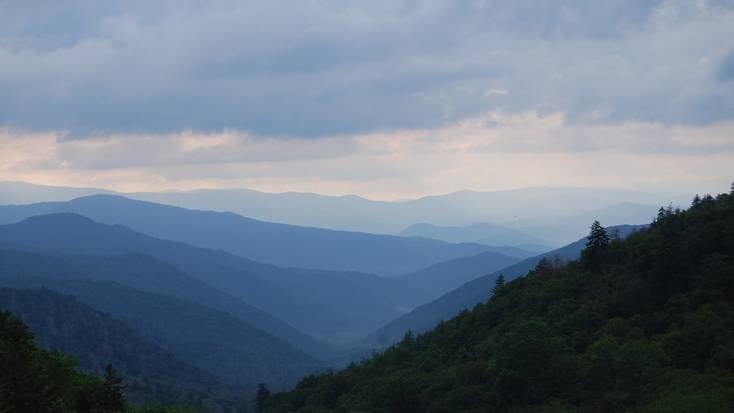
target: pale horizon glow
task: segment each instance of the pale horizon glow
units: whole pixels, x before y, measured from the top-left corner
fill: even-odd
[[[236,131],[202,134],[189,131],[165,135],[115,135],[72,141],[57,133],[28,133],[8,129],[0,130],[0,144],[9,149],[0,154],[0,173],[5,180],[57,186],[90,187],[126,192],[186,191],[200,189],[249,189],[267,192],[308,192],[334,196],[356,195],[375,200],[401,200],[464,190],[487,191],[508,190],[531,187],[604,187],[646,191],[667,195],[726,191],[734,165],[734,147],[729,136],[734,136],[734,121],[723,121],[704,126],[667,126],[663,124],[632,122],[616,125],[569,124],[561,113],[543,115],[533,112],[511,115],[493,112],[442,127],[333,137],[313,140],[260,137]],[[577,136],[593,136],[578,145]]]

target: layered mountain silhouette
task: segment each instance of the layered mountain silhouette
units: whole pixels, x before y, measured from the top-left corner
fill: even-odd
[[[639,191],[603,188],[542,187],[490,192],[464,191],[393,202],[369,200],[358,196],[330,196],[308,193],[268,193],[244,189],[210,189],[179,192],[117,193],[131,198],[203,210],[229,211],[259,220],[305,226],[374,233],[397,234],[413,224],[424,222],[439,226],[461,227],[485,222],[520,231],[558,246],[575,241],[591,220],[596,219],[611,225],[648,223],[658,205],[687,205],[691,196],[662,196]],[[13,182],[0,182],[0,204],[21,204],[45,201],[65,201],[82,196],[97,194],[108,194],[112,192],[98,189],[52,187]]]
[[[414,271],[447,260],[479,253],[487,250],[487,246],[476,244],[455,244],[424,238],[409,238],[394,236],[330,230],[272,223],[246,218],[232,213],[192,210],[109,195],[96,195],[75,199],[71,201],[0,207],[0,223],[13,223],[32,216],[63,212],[76,213],[105,224],[122,224],[134,230],[156,237],[206,248],[217,249],[257,261],[286,267],[363,272],[381,275],[395,275]]]
[[[272,334],[285,338],[313,354],[314,344],[278,323],[274,329],[267,318],[260,313],[231,300],[238,299],[309,334],[341,340],[359,336],[377,328],[402,313],[406,297],[412,296],[409,284],[367,274],[282,268],[252,261],[224,252],[195,247],[181,243],[153,238],[120,225],[104,225],[76,214],[60,213],[29,218],[19,223],[0,226],[0,243],[18,249],[64,255],[75,254],[104,256],[127,255],[123,258],[109,257],[101,263],[92,258],[66,258],[91,277],[102,278],[161,293],[172,294],[232,313]],[[150,277],[150,285],[146,284],[145,277]]]
[[[496,247],[491,250],[519,258],[525,258],[552,249],[547,242],[518,230],[488,223],[478,223],[466,226],[439,226],[425,223],[411,225],[399,234],[405,236],[417,236],[441,240],[454,243],[475,243],[484,244]]]
[[[424,304],[442,295],[459,287],[469,281],[516,263],[520,260],[506,255],[491,252],[486,252],[472,256],[459,258],[437,264],[427,268],[395,278],[400,281],[408,284],[410,289],[418,297],[417,304]]]

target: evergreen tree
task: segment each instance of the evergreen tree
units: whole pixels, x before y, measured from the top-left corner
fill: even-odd
[[[535,268],[535,271],[543,272],[545,271],[552,270],[553,266],[551,262],[548,258],[544,256],[541,259],[538,263]]]
[[[36,347],[32,333],[19,319],[7,312],[0,311],[0,412],[23,412],[46,413],[69,412],[120,412],[128,408],[121,392],[121,381],[113,369],[104,381],[98,377],[81,373],[75,369],[76,360],[57,351],[47,352]]]
[[[102,398],[105,407],[111,411],[118,411],[123,409],[125,405],[125,401],[123,395],[123,390],[127,387],[124,383],[123,379],[110,363],[105,368],[104,382],[103,383],[104,394]]]
[[[404,345],[409,345],[415,342],[415,336],[412,330],[409,329],[404,335],[404,336],[400,343]]]
[[[603,273],[591,274],[582,262],[572,261],[549,274],[533,271],[503,286],[500,299],[475,306],[421,336],[411,345],[397,344],[339,373],[313,376],[288,393],[273,394],[268,402],[269,412],[471,412],[490,411],[513,412],[694,412],[731,413],[734,400],[734,240],[734,195],[718,195],[712,205],[666,215],[661,225],[640,230],[617,242],[609,242]]]
[[[491,291],[492,297],[496,296],[501,289],[505,284],[505,279],[503,274],[501,274],[496,278],[495,283]]]
[[[270,391],[265,383],[259,383],[257,391],[254,402],[255,404],[255,412],[259,413],[264,411],[266,402],[267,402],[271,395]]]
[[[693,207],[697,207],[700,206],[701,202],[701,197],[697,194],[696,194],[693,199],[691,206]]]
[[[582,259],[591,271],[597,273],[601,272],[603,262],[607,252],[610,240],[607,231],[597,220],[593,222],[590,229],[590,233],[587,239],[586,248],[582,254]]]

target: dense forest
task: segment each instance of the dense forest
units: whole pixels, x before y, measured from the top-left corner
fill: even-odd
[[[653,225],[620,241],[596,223],[580,259],[560,266],[544,259],[526,276],[507,283],[498,282],[493,291],[487,291],[487,301],[422,335],[407,333],[400,343],[340,372],[305,377],[293,391],[271,395],[261,391],[257,409],[264,412],[457,412],[509,411],[572,412],[632,411],[649,412],[730,412],[734,402],[734,193],[695,198],[690,210],[661,209]]]
[[[65,295],[46,289],[24,289],[0,288],[0,308],[10,311],[34,332],[35,342],[41,349],[54,350],[74,357],[80,370],[87,373],[105,374],[108,366],[112,365],[125,382],[123,396],[134,405],[158,404],[169,405],[183,404],[207,411],[233,412],[242,410],[249,405],[249,394],[255,390],[245,386],[234,386],[224,383],[207,371],[192,366],[188,359],[180,358],[141,337],[125,323],[106,314],[95,310],[69,295]]]
[[[184,413],[193,411],[186,408],[154,406],[135,409],[130,407],[124,397],[124,392],[127,385],[121,376],[111,365],[106,366],[103,376],[83,373],[77,369],[75,359],[58,351],[45,351],[36,346],[33,335],[22,321],[9,312],[0,311],[0,365],[4,368],[0,369],[0,412],[65,413],[95,413],[118,412],[141,413]]]

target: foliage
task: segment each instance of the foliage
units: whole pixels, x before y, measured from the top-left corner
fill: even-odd
[[[255,411],[259,413],[263,411],[264,408],[267,401],[271,395],[270,391],[265,383],[258,383],[258,387],[254,401],[255,407]]]
[[[58,352],[50,352],[38,349],[35,345],[33,336],[22,322],[8,312],[0,312],[0,363],[3,367],[0,371],[0,411],[5,412],[116,412],[123,411],[126,407],[119,385],[103,380],[98,377],[81,373],[75,369],[75,360]]]
[[[505,284],[505,278],[503,274],[501,274],[496,278],[495,283],[491,291],[491,296],[493,296],[497,295]]]
[[[103,393],[98,394],[94,399],[109,405],[123,404],[123,395],[131,405],[160,404],[168,405],[183,404],[199,408],[205,411],[237,411],[240,406],[247,406],[249,388],[242,386],[235,387],[220,382],[208,372],[191,366],[154,344],[138,336],[127,324],[91,308],[72,297],[45,289],[35,290],[0,288],[0,308],[10,310],[35,333],[35,343],[42,349],[54,349],[73,356],[78,362],[79,369],[84,372],[101,375]]]
[[[601,225],[599,221],[594,221],[590,229],[590,233],[587,238],[586,247],[582,254],[582,262],[586,263],[589,270],[597,274],[602,268],[607,257],[607,251],[610,243],[610,239],[605,228]]]
[[[546,264],[501,287],[501,294],[439,326],[428,334],[407,337],[392,347],[342,371],[304,378],[293,391],[273,395],[267,400],[265,412],[465,412],[498,411],[563,412],[637,411],[646,412],[728,412],[734,401],[734,194],[723,194],[717,197],[705,196],[687,212],[665,207],[650,228],[633,234],[624,240],[598,238],[604,255],[585,253],[580,260],[559,266]]]

